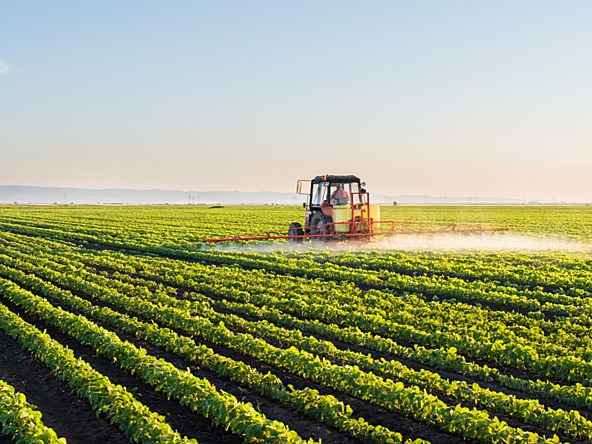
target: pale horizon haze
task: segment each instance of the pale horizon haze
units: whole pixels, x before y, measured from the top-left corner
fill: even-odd
[[[366,181],[368,190],[375,193],[491,197],[592,203],[592,2],[584,1],[370,1],[173,1],[81,2],[55,1],[0,2],[0,185],[188,190],[294,191],[296,181],[322,174],[356,174]]]

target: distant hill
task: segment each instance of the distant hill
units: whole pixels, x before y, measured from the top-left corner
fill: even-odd
[[[39,204],[187,204],[266,204],[299,205],[306,200],[304,196],[291,193],[273,192],[266,191],[258,192],[224,191],[178,191],[172,190],[92,189],[20,186],[0,186],[0,203]],[[480,204],[490,203],[511,204],[523,203],[519,200],[498,198],[428,196],[424,195],[386,195],[374,193],[370,195],[373,202],[381,204],[391,204],[395,202],[402,204]]]
[[[97,189],[65,188],[19,186],[0,186],[0,203],[45,204],[110,204],[212,204],[216,203],[233,204],[263,204],[267,203],[286,204],[300,204],[297,194],[271,192],[252,192],[248,193],[237,191],[208,191],[204,192],[167,190]]]

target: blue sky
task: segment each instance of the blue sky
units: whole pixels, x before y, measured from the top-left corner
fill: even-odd
[[[592,201],[592,26],[592,3],[585,1],[532,1],[457,1],[323,1],[253,1],[1,2],[0,7],[0,185],[32,185],[111,188],[203,190],[292,191],[297,180],[324,173],[360,174],[370,190],[387,194],[422,194]]]

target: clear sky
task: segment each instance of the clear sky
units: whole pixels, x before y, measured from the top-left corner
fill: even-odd
[[[66,186],[70,187],[198,190],[293,191],[296,180],[322,174],[357,174],[366,181],[368,190],[388,194],[417,194],[592,201],[592,1],[361,1],[72,1],[0,1],[0,185]]]

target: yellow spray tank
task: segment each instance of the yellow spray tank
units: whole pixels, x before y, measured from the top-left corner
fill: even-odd
[[[344,204],[340,205],[335,205],[333,208],[333,220],[334,224],[335,232],[340,234],[349,233],[351,230],[351,225],[350,225],[352,213],[351,206],[350,204]]]

